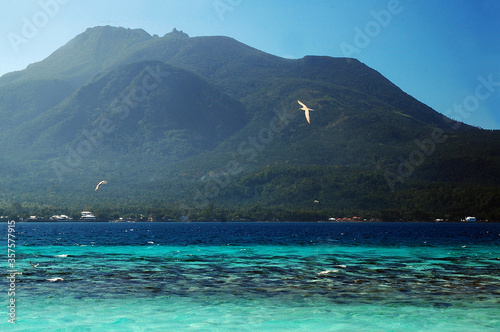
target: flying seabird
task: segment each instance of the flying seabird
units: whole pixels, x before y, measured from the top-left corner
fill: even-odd
[[[30,263],[33,268],[37,268],[39,265],[39,263],[35,265],[36,264],[33,264],[30,260]]]
[[[308,123],[310,124],[310,118],[309,111],[313,111],[313,109],[308,108],[306,105],[299,100],[298,101],[297,99],[298,103],[303,107],[299,109],[306,111],[305,112],[305,116]]]
[[[95,191],[97,191],[99,187],[103,184],[105,184],[108,182],[106,181],[100,181],[97,185],[95,189]]]

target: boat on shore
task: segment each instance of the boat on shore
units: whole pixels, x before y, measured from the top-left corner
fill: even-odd
[[[65,215],[52,215],[54,216],[50,217],[50,221],[74,221],[69,216]],[[34,218],[30,217],[31,220],[36,220],[36,218]]]
[[[93,213],[89,211],[82,211],[81,214],[80,220],[83,221],[96,221],[97,219]]]

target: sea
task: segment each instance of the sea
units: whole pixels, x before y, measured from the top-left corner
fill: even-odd
[[[17,222],[0,224],[4,245],[2,280],[3,308],[0,331],[325,331],[500,331],[500,223],[438,223],[234,222],[95,223],[71,222]]]

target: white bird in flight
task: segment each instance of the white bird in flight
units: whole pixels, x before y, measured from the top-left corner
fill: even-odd
[[[39,263],[35,265],[36,264],[33,264],[30,260],[30,263],[33,268],[37,268],[39,265]]]
[[[309,111],[313,111],[313,109],[308,108],[306,105],[299,100],[298,101],[297,99],[298,103],[303,107],[299,109],[306,111],[305,112],[305,116],[308,123],[310,124],[310,116]]]
[[[100,181],[97,185],[95,189],[95,191],[97,191],[99,187],[103,184],[105,184],[108,182],[106,181]]]

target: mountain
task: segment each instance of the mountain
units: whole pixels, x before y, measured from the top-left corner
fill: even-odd
[[[210,149],[244,126],[247,117],[245,106],[238,101],[226,95],[195,74],[155,61],[146,61],[129,64],[94,76],[84,85],[58,105],[32,119],[26,121],[12,131],[7,131],[8,135],[17,137],[11,146],[17,151],[29,152],[29,156],[34,156],[50,148],[50,154],[65,146],[74,145],[77,149],[80,142],[101,140],[105,143],[97,152],[101,154],[115,154],[130,153],[136,149],[146,149],[150,145],[162,159],[176,159]]]
[[[0,124],[0,130],[18,125],[28,118],[33,118],[61,102],[90,78],[101,71],[114,65],[113,57],[121,52],[126,52],[128,48],[153,38],[143,30],[117,29],[110,27],[101,27],[89,30],[78,36],[56,51],[43,61],[30,65],[24,70],[6,74],[0,78],[0,117],[4,120]]]
[[[131,29],[115,28],[107,26],[103,27],[90,28],[76,37],[59,49],[54,52],[44,60],[30,65],[24,70],[11,73],[5,75],[0,78],[0,86],[15,82],[32,81],[40,79],[55,78],[61,79],[72,83],[76,87],[82,84],[93,75],[114,65],[115,59],[119,54],[128,52],[136,46],[153,38],[146,31],[139,29]]]
[[[402,219],[463,218],[465,214],[474,214],[483,219],[500,219],[500,135],[498,131],[487,131],[450,120],[404,92],[375,70],[354,59],[310,56],[295,60],[285,59],[262,52],[228,37],[191,37],[176,29],[162,37],[151,36],[144,31],[106,26],[88,29],[44,60],[21,71],[0,77],[0,165],[1,179],[0,214],[50,213],[90,209],[106,216],[128,213],[141,213],[159,217],[187,215],[201,219],[246,218],[314,219],[335,216],[359,215],[384,219]],[[297,99],[312,108],[310,124],[306,122]],[[97,192],[92,189],[103,178],[109,183]]]

